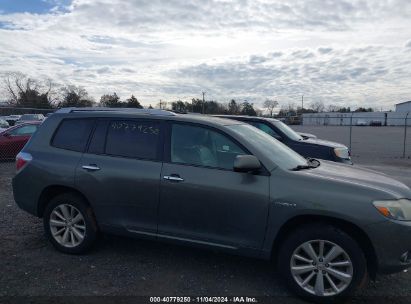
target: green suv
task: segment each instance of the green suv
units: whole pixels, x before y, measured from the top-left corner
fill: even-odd
[[[324,301],[350,294],[363,283],[370,274],[399,272],[411,265],[411,191],[407,186],[382,174],[373,171],[338,163],[304,158],[269,135],[243,122],[200,115],[182,115],[160,110],[138,110],[94,108],[88,109],[60,109],[45,121],[16,158],[17,173],[13,180],[15,202],[25,211],[44,219],[44,229],[51,243],[61,252],[77,254],[88,250],[100,232],[162,240],[218,250],[275,261],[289,287],[299,295],[313,301]]]

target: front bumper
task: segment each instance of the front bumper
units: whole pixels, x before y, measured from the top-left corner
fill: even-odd
[[[388,220],[373,224],[366,227],[366,231],[372,242],[377,258],[377,273],[386,274],[398,272],[411,267],[411,222]],[[408,253],[410,251],[409,258],[404,259],[404,254]]]

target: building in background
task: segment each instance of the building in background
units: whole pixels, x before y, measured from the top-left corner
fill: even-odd
[[[405,102],[399,103],[395,105],[395,112],[411,112],[411,101],[407,101]]]
[[[395,112],[351,112],[347,113],[335,112],[311,113],[306,113],[302,115],[302,125],[319,125],[346,126],[350,124],[360,126],[404,126],[407,115],[409,113],[407,121],[407,125],[410,125],[411,121],[411,101],[406,101],[395,105]]]

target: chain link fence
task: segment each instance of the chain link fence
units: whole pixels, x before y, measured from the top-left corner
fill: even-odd
[[[323,113],[303,114],[300,125],[291,126],[297,131],[302,132],[313,133],[319,138],[342,143],[349,147],[353,157],[365,162],[372,162],[385,161],[395,159],[411,159],[411,135],[408,129],[411,124],[411,113],[407,112],[375,112],[371,113]]]

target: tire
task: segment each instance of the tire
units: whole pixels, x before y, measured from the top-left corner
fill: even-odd
[[[356,241],[343,231],[330,225],[320,224],[315,224],[302,227],[289,233],[281,244],[278,259],[278,267],[283,279],[284,277],[290,290],[299,296],[309,301],[319,303],[327,303],[344,301],[351,295],[361,286],[366,283],[368,278],[367,269],[367,264],[365,255]],[[319,254],[321,246],[323,249],[323,255]]]
[[[52,198],[46,207],[43,216],[43,221],[45,233],[49,240],[56,249],[64,253],[73,254],[78,254],[83,253],[90,249],[96,240],[98,231],[96,222],[92,210],[82,197],[74,193],[63,193]]]

